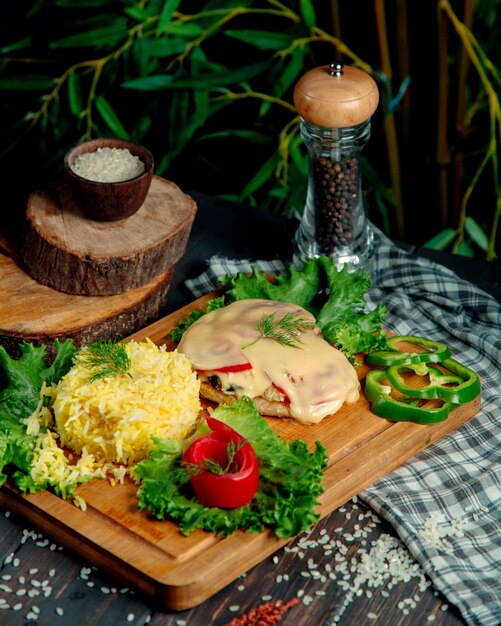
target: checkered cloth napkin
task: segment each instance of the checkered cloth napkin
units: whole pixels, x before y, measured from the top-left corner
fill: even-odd
[[[501,305],[493,298],[440,265],[408,253],[398,248],[375,228],[376,250],[368,269],[373,285],[367,297],[368,309],[383,301],[388,309],[384,326],[400,335],[419,335],[448,344],[454,356],[481,375],[483,385],[481,410],[474,418],[359,494],[377,513],[391,523],[405,545],[448,601],[458,607],[467,623],[473,625],[492,626],[501,624],[501,376]],[[233,260],[215,257],[209,259],[207,271],[196,279],[185,283],[196,297],[214,288],[217,277],[249,270],[252,264],[269,273],[280,273],[289,267],[290,262]]]

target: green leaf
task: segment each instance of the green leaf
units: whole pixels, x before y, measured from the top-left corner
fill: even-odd
[[[130,136],[110,104],[103,96],[98,96],[95,101],[95,105],[103,120],[114,134],[121,139],[130,139]]]
[[[164,174],[167,170],[176,154],[175,152],[167,151],[163,155],[156,163],[155,171],[160,176]]]
[[[121,83],[121,87],[128,89],[132,89],[140,91],[164,91],[172,88],[172,83],[175,78],[171,75],[165,74],[163,75],[157,75],[126,81]]]
[[[242,398],[230,407],[221,405],[214,411],[213,416],[241,434],[253,448],[259,461],[259,486],[256,495],[247,505],[233,509],[205,508],[194,496],[188,484],[190,476],[181,459],[181,443],[154,438],[155,447],[148,458],[135,466],[135,472],[140,481],[138,496],[140,510],[146,508],[158,519],[171,518],[178,522],[183,533],[188,534],[199,527],[226,537],[240,528],[248,532],[262,531],[266,526],[272,529],[278,537],[290,537],[308,528],[318,520],[317,506],[322,492],[323,471],[328,461],[325,448],[316,441],[314,451],[310,452],[305,442],[297,440],[287,444],[273,431],[249,398]],[[194,435],[193,440],[206,433],[209,427],[204,423]]]
[[[161,34],[165,32],[169,24],[174,13],[178,8],[180,4],[180,0],[166,0],[159,18],[157,29],[157,33]]]
[[[242,200],[253,194],[258,189],[261,187],[273,177],[278,163],[278,156],[276,151],[262,166],[251,180],[247,184],[243,190],[241,196]]]
[[[272,105],[270,101],[263,100],[260,105],[259,113],[259,117],[263,118],[268,112],[270,109]]]
[[[124,20],[120,20],[120,22],[77,33],[52,42],[50,44],[50,48],[54,49],[69,48],[81,48],[101,46],[110,47],[116,44],[119,40],[124,39],[128,36],[128,30]]]
[[[48,365],[45,346],[36,347],[32,344],[23,342],[19,346],[21,354],[18,359],[10,358],[3,346],[0,346],[0,365],[6,373],[8,385],[0,391],[0,484],[6,481],[7,476],[1,472],[8,466],[13,483],[24,493],[40,491],[48,487],[53,487],[56,493],[62,494],[58,478],[41,483],[35,483],[31,476],[31,467],[35,452],[37,437],[27,434],[25,425],[22,421],[33,413],[40,403],[40,394],[43,384],[52,385],[68,372],[72,365],[75,347],[71,339],[61,343],[56,339],[54,343],[55,354],[52,363]],[[73,484],[65,486],[66,495],[70,497],[74,495],[74,489],[79,482],[87,481],[89,477],[83,478],[77,477]]]
[[[169,113],[169,136],[171,144],[178,150],[184,146],[192,135],[194,130],[194,125],[192,117],[189,113],[190,95],[189,91],[176,91],[172,97]]]
[[[127,61],[124,66],[124,73],[116,79],[123,81],[145,77],[155,74],[159,71],[159,64],[155,56],[150,54],[148,50],[148,40],[144,38],[137,38],[126,53]]]
[[[319,257],[318,263],[324,270],[327,280],[327,288],[328,298],[318,313],[317,318],[317,323],[327,341],[340,349],[352,360],[357,352],[370,352],[375,349],[384,348],[386,344],[386,336],[381,327],[384,316],[387,308],[381,303],[370,312],[365,312],[365,295],[371,285],[371,280],[368,274],[360,270],[350,273],[345,267],[339,272],[332,260],[326,257]]]
[[[7,477],[3,472],[4,468],[11,466],[15,466],[17,470],[25,473],[29,473],[36,441],[36,437],[26,434],[26,427],[8,413],[0,411],[0,485],[4,483]]]
[[[365,309],[365,295],[371,284],[369,275],[359,270],[351,273],[345,269],[338,271],[333,261],[327,257],[320,257],[306,262],[300,272],[291,265],[288,274],[276,276],[276,284],[270,284],[265,274],[253,268],[251,276],[240,272],[236,277],[228,276],[221,280],[232,287],[227,293],[227,297],[239,300],[246,298],[261,298],[294,303],[306,309],[316,317],[317,325],[328,342],[341,349],[353,363],[356,354],[360,352],[369,352],[376,349],[383,349],[386,345],[386,336],[382,329],[382,321],[387,309],[381,304],[368,313]]]
[[[57,380],[69,370],[75,350],[73,342],[68,340],[61,344],[56,338],[54,343],[56,350],[56,357],[49,367],[46,362],[46,346],[35,347],[31,344],[23,342],[19,347],[21,355],[18,359],[14,359],[9,356],[3,346],[0,346],[0,365],[4,370],[8,380],[8,386],[0,392],[0,411],[4,411],[17,419],[27,418],[36,408],[39,401],[39,393],[43,383],[50,384]]]
[[[194,125],[198,128],[202,127],[205,123],[209,115],[209,96],[207,91],[203,90],[196,90],[194,93],[194,102],[195,106],[194,117]]]
[[[114,27],[120,25],[127,25],[127,20],[123,15],[111,12],[106,13],[102,11],[92,11],[88,12],[78,12],[75,18],[68,27],[68,32],[75,32],[88,31],[100,27]]]
[[[186,40],[180,37],[171,37],[167,38],[156,38],[140,39],[135,43],[141,47],[141,52],[146,55],[158,58],[164,58],[179,54],[185,50],[186,46]]]
[[[25,37],[11,44],[9,44],[0,48],[0,53],[7,54],[14,51],[23,49],[31,47],[33,44],[33,37]]]
[[[471,217],[467,216],[465,220],[465,229],[468,234],[471,238],[474,243],[483,251],[487,251],[489,246],[489,238],[478,223]]]
[[[33,75],[3,76],[0,76],[0,89],[9,90],[32,91],[46,91],[52,89],[55,83],[54,79],[51,77],[38,74]]]
[[[235,276],[225,276],[222,280],[225,284],[229,284],[231,288],[226,295],[235,300],[263,298],[278,301],[291,302],[311,311],[311,305],[321,288],[321,279],[316,262],[306,262],[300,272],[291,265],[288,275],[280,275],[276,277],[276,281],[273,285],[264,273],[260,272],[254,265],[250,276],[241,272]]]
[[[132,132],[131,131],[131,136],[136,138],[136,141],[141,142],[151,128],[154,121],[151,116],[145,115],[138,118]]]
[[[171,331],[170,335],[173,341],[179,343],[185,331],[198,319],[208,312],[221,308],[225,306],[225,298],[224,295],[211,300],[207,303],[206,310],[200,309],[190,312],[187,317],[180,321],[177,327]]]
[[[451,228],[447,228],[440,232],[431,239],[424,244],[424,248],[425,247],[437,250],[445,250],[448,246],[452,244],[456,236],[456,231]]]
[[[283,32],[264,31],[245,29],[234,30],[229,29],[225,31],[225,35],[235,39],[249,44],[260,50],[280,50],[288,47],[291,42],[291,36]]]
[[[280,76],[279,81],[280,89],[283,94],[293,83],[297,82],[298,76],[304,71],[304,60],[305,52],[304,48],[297,48],[291,53],[289,61]]]
[[[311,0],[300,0],[300,8],[302,16],[307,27],[311,30],[315,26],[316,22],[316,15],[315,10],[313,4]]]
[[[147,10],[137,5],[133,5],[135,6],[125,7],[124,11],[128,16],[137,21],[140,22],[146,21],[150,16],[150,12]]]
[[[195,38],[199,36],[204,31],[203,27],[199,25],[194,22],[187,23],[177,22],[170,22],[164,26],[164,33],[167,34],[180,36],[189,39]]]
[[[73,71],[68,77],[67,84],[68,94],[68,98],[70,106],[70,110],[73,115],[78,116],[82,111],[82,102],[79,76]]]
[[[55,137],[57,140],[59,138],[57,134],[58,130],[58,122],[60,119],[61,99],[58,97],[52,100],[51,105],[48,109],[47,116],[50,122],[50,126],[54,129]]]
[[[460,241],[456,247],[455,250],[456,253],[462,256],[469,257],[473,257],[475,256],[473,248],[470,244],[469,242],[464,241]]]
[[[194,89],[195,88],[206,88],[214,86],[219,87],[231,84],[238,84],[255,77],[269,69],[269,60],[232,69],[220,70],[213,73],[207,73],[196,78],[184,79],[179,79],[174,82],[173,87]]]
[[[306,176],[308,169],[308,157],[306,153],[303,149],[304,147],[298,136],[295,140],[291,141],[289,148],[289,154],[292,161],[292,164],[296,166],[301,175]]]
[[[46,7],[47,1],[48,0],[36,0],[29,9],[26,16],[30,17],[41,11]]]

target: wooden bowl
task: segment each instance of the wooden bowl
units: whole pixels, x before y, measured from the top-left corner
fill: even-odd
[[[154,169],[154,160],[150,151],[141,145],[129,141],[113,138],[99,138],[79,144],[70,149],[65,155],[64,162],[66,177],[76,204],[87,217],[97,221],[112,221],[124,219],[136,213],[142,205],[149,191]],[[105,148],[128,150],[131,155],[138,157],[144,166],[144,171],[133,177],[117,181],[101,181],[91,180],[76,173],[73,168],[78,157],[86,153],[93,153]]]

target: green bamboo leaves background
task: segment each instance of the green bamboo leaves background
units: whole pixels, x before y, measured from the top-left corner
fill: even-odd
[[[24,194],[61,172],[63,155],[74,143],[96,136],[116,136],[145,144],[155,155],[157,174],[171,179],[186,190],[196,190],[259,205],[279,213],[302,212],[306,193],[307,163],[292,97],[295,82],[310,68],[339,59],[368,71],[380,85],[381,105],[373,120],[373,135],[363,160],[364,189],[369,217],[392,237],[472,256],[497,259],[498,223],[501,212],[499,165],[501,133],[498,11],[490,0],[439,0],[427,3],[408,3],[404,0],[363,0],[319,2],[308,0],[42,0],[21,0],[8,6],[0,31],[0,80],[2,116],[0,158],[6,181],[22,170],[25,185],[15,189],[2,209],[5,217],[24,211]]]

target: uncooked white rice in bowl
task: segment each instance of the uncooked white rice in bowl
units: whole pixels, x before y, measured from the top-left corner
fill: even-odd
[[[145,165],[138,157],[134,155],[126,148],[121,148],[99,147],[96,151],[84,153],[78,156],[70,167],[74,173],[83,178],[97,182],[119,182],[129,180],[143,173],[145,169]]]

